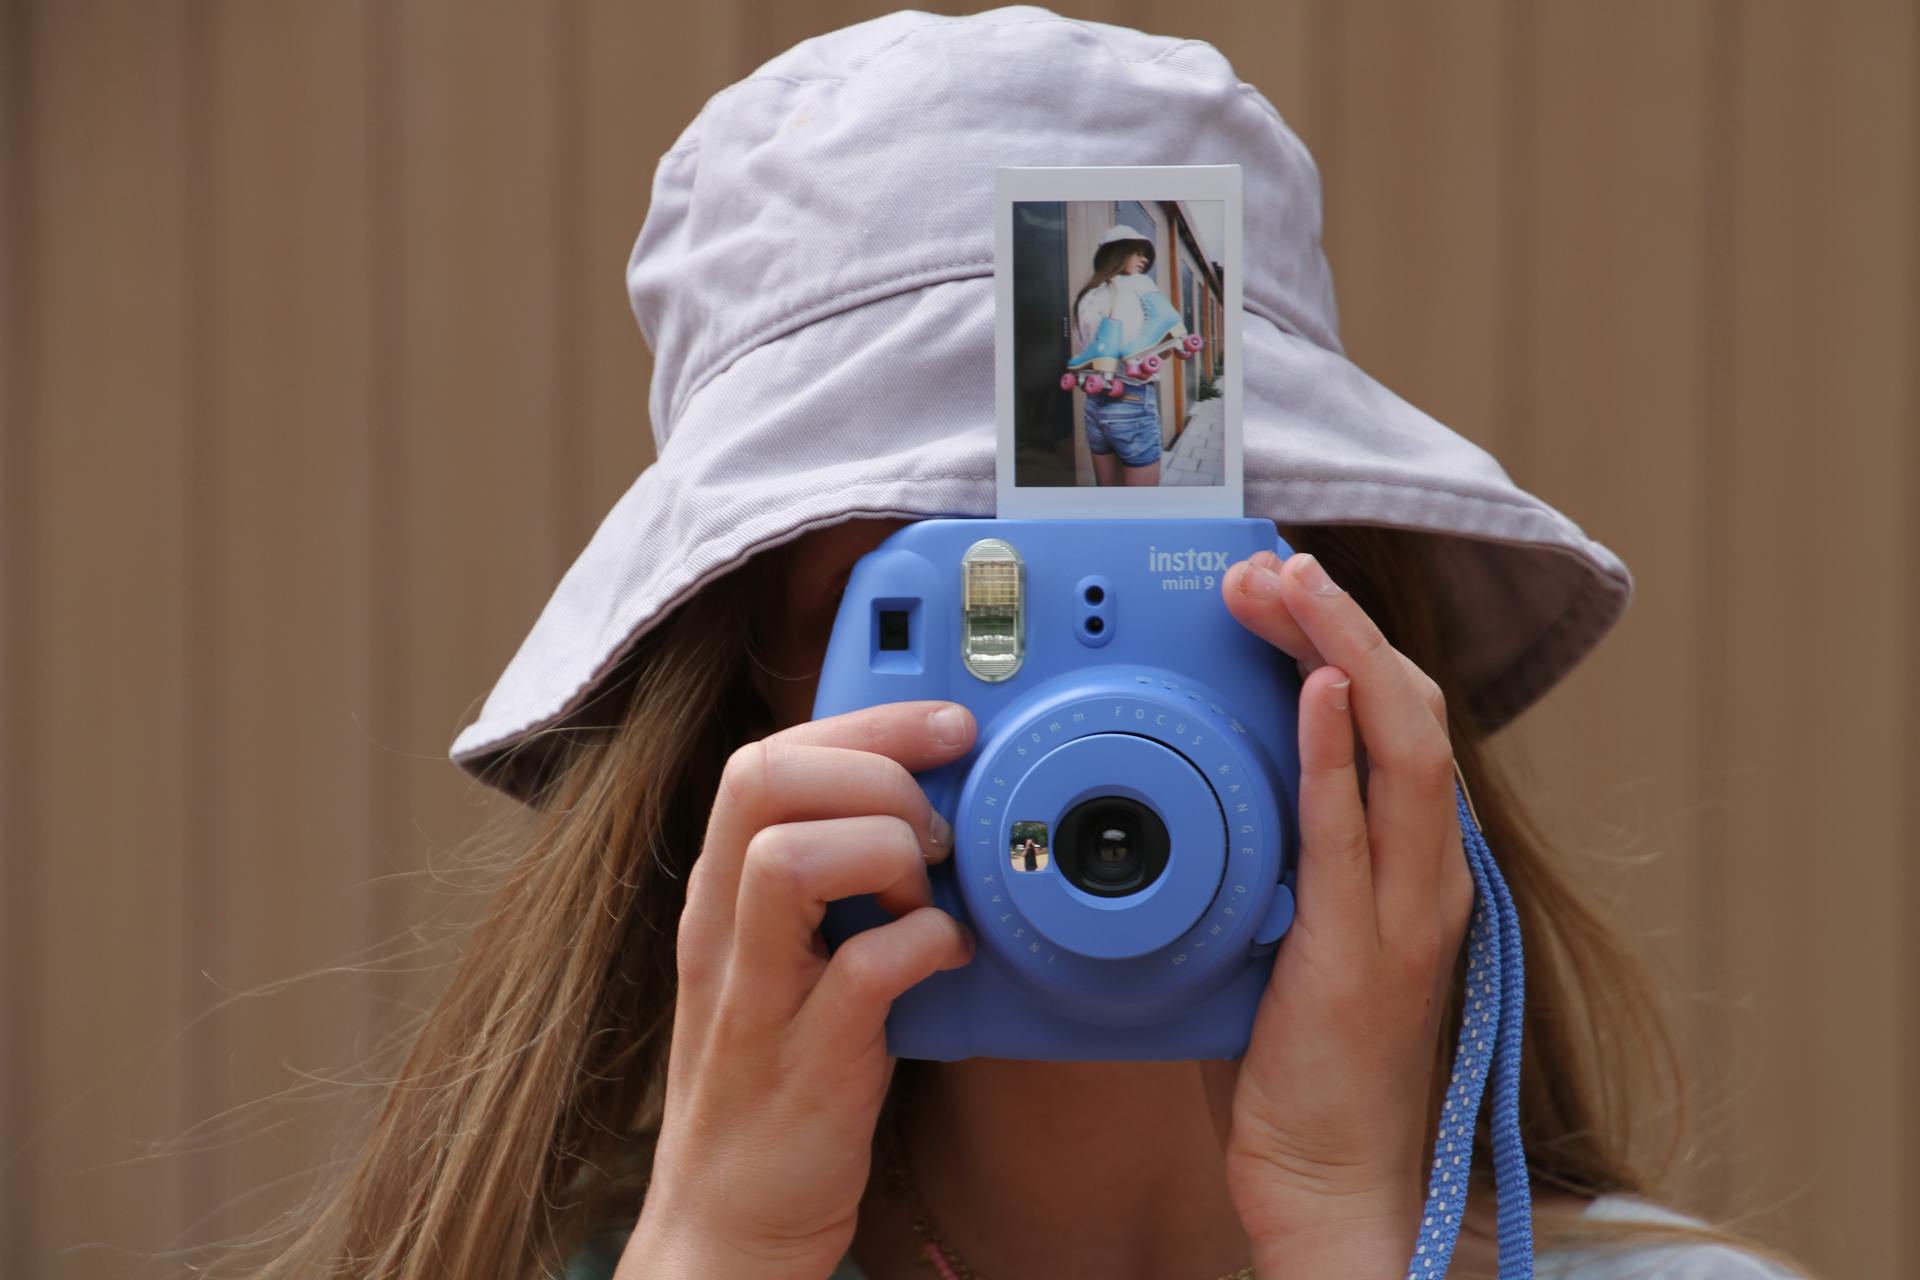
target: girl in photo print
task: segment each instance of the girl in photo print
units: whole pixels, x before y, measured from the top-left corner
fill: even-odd
[[[1092,274],[1076,295],[1073,311],[1079,352],[1070,367],[1081,367],[1097,359],[1118,361],[1162,337],[1180,317],[1150,274],[1156,256],[1153,241],[1131,226],[1116,223],[1103,236],[1095,251]],[[1159,485],[1162,441],[1157,384],[1127,379],[1115,371],[1109,378],[1123,388],[1117,397],[1104,391],[1085,395],[1082,421],[1098,484]]]

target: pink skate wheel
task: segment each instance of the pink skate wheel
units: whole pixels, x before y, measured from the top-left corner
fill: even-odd
[[[1188,352],[1198,353],[1204,345],[1204,340],[1200,334],[1189,334],[1183,340],[1183,345]]]
[[[1065,391],[1070,391],[1075,388],[1077,381],[1076,376],[1072,373],[1064,373],[1060,380],[1060,388]]]
[[[1119,398],[1124,392],[1124,385],[1120,380],[1116,380],[1109,385],[1107,391],[1110,397]]]
[[[1142,364],[1138,361],[1129,361],[1125,368],[1126,377],[1134,379],[1139,379],[1143,377],[1143,369]]]
[[[1089,394],[1097,394],[1105,387],[1105,381],[1098,373],[1087,375],[1084,390]]]
[[[1158,355],[1149,355],[1142,363],[1143,371],[1147,377],[1151,377],[1159,372],[1162,367],[1163,363]]]

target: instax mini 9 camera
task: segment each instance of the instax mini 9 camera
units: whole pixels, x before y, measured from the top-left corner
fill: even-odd
[[[838,611],[812,713],[816,719],[879,703],[937,698],[967,705],[979,728],[966,756],[915,778],[955,830],[953,857],[930,869],[935,904],[973,926],[980,948],[970,964],[934,974],[896,999],[887,1026],[888,1051],[896,1057],[948,1060],[977,1056],[1059,1060],[1227,1058],[1241,1056],[1281,938],[1293,920],[1299,774],[1297,712],[1300,681],[1293,659],[1247,629],[1226,610],[1219,585],[1227,566],[1262,549],[1291,554],[1270,519],[1039,519],[929,519],[900,528],[855,565]],[[830,903],[822,929],[830,946],[893,918],[866,896]]]

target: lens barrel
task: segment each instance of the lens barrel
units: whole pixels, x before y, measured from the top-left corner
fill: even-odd
[[[1110,795],[1091,798],[1074,807],[1062,818],[1055,833],[1053,851],[1063,875],[1078,888],[1096,896],[1119,897],[1137,893],[1152,884],[1166,868],[1170,850],[1170,838],[1165,824],[1150,807],[1127,796]]]

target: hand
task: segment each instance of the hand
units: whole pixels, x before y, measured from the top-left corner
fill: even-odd
[[[851,1244],[869,1172],[871,1138],[893,1071],[883,1029],[893,999],[928,975],[969,962],[973,938],[954,918],[932,905],[927,865],[950,855],[953,835],[911,775],[962,756],[977,732],[971,712],[947,702],[914,701],[880,705],[787,728],[739,748],[727,762],[688,887],[677,939],[679,981],[662,1126],[649,1191],[618,1274],[825,1277]],[[830,956],[818,930],[830,900],[869,893],[898,919],[852,936]],[[960,713],[942,735],[931,716],[945,707]]]
[[[1412,1254],[1425,1194],[1423,1151],[1441,1011],[1476,896],[1459,831],[1444,700],[1436,684],[1388,643],[1366,613],[1305,553],[1282,561],[1264,551],[1229,568],[1221,583],[1225,604],[1238,621],[1297,660],[1304,678],[1299,713],[1301,848],[1295,921],[1283,939],[1242,1060],[1201,1063],[1225,1150],[1229,1188],[1262,1275],[1404,1276]],[[1364,744],[1365,803],[1362,799],[1355,725]]]

